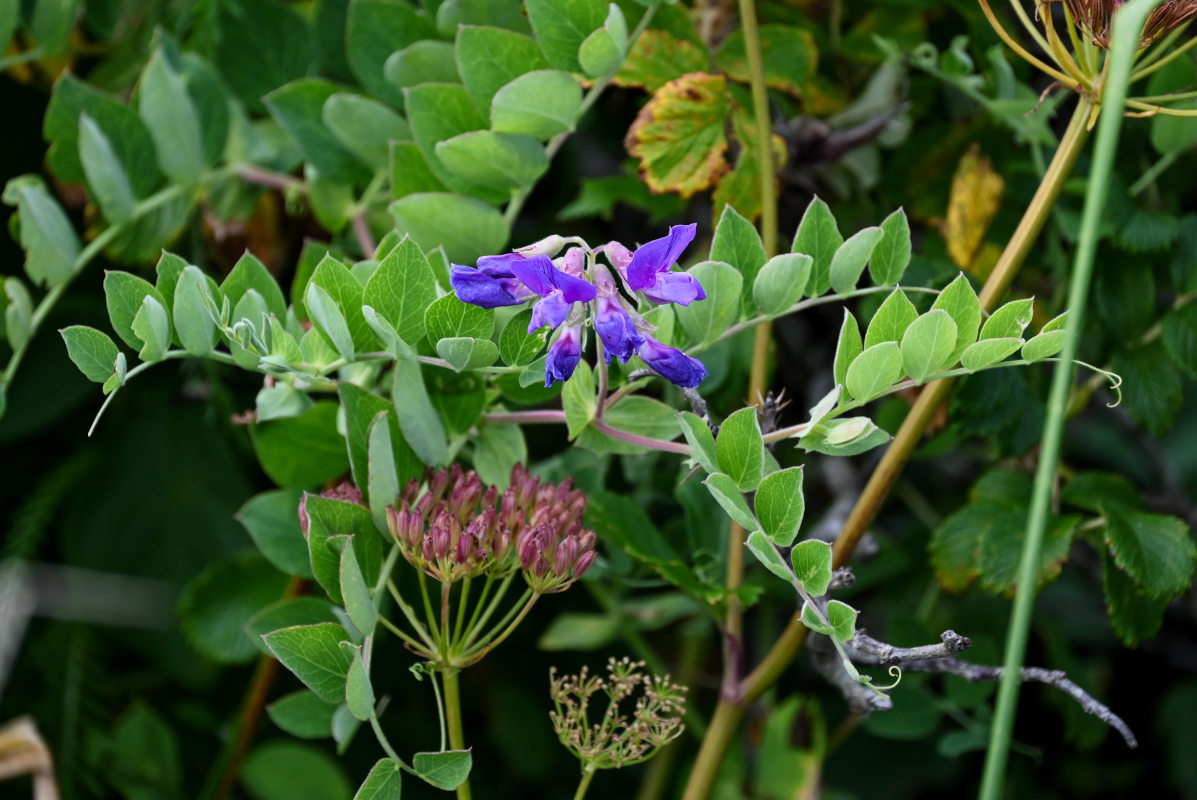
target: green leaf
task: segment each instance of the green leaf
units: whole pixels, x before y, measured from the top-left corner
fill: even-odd
[[[18,25],[20,14],[19,4],[15,3],[5,3],[0,8],[0,52],[7,52],[9,45]]]
[[[393,426],[389,421],[391,414],[390,409],[384,409],[376,414],[370,425],[367,435],[367,448],[368,462],[367,466],[368,486],[367,497],[374,522],[380,531],[387,528],[387,505],[392,504],[403,487],[400,483],[396,466],[395,450],[391,430]],[[370,632],[359,628],[365,635]]]
[[[769,317],[782,314],[801,299],[811,275],[813,260],[810,256],[802,254],[782,254],[772,258],[762,266],[752,284],[753,299],[758,310]]]
[[[64,328],[60,332],[67,346],[68,354],[72,361],[88,379],[98,383],[103,383],[113,374],[119,351],[117,347],[107,335],[93,328],[78,325]]]
[[[501,251],[509,235],[507,224],[495,208],[477,199],[456,194],[436,192],[427,192],[407,195],[393,202],[389,208],[399,233],[409,235],[424,250],[443,246],[447,255],[453,263],[472,263],[480,256]]]
[[[302,151],[305,159],[326,180],[342,183],[365,185],[373,173],[344,146],[324,123],[323,110],[328,100],[339,92],[339,88],[331,82],[315,78],[303,78],[277,88],[265,96],[264,100],[271,114],[294,139]]]
[[[309,283],[305,299],[305,303],[312,321],[316,328],[339,355],[348,362],[354,360],[356,353],[352,336],[346,319],[341,309],[325,289],[314,283]]]
[[[495,206],[508,199],[509,191],[479,186],[458,177],[442,163],[435,150],[437,143],[466,132],[484,130],[489,127],[485,116],[474,104],[463,86],[455,84],[424,84],[405,89],[408,121],[415,141],[435,178],[452,192],[472,196]],[[425,246],[426,250],[438,246],[440,241]]]
[[[31,298],[23,283],[17,277],[8,277],[4,281],[6,303],[5,312],[5,332],[9,345],[14,349],[21,347],[32,334],[32,318],[33,310]],[[3,416],[3,387],[0,385],[0,416]]]
[[[550,67],[533,38],[520,33],[495,27],[462,26],[458,29],[455,50],[458,74],[478,109],[489,109],[494,95],[501,87],[528,71],[544,70]]]
[[[301,493],[297,490],[278,489],[258,494],[246,502],[235,516],[249,534],[258,550],[279,569],[288,574],[304,578],[312,578],[307,546],[301,531],[297,514]]]
[[[1132,647],[1154,638],[1162,624],[1165,610],[1170,601],[1170,597],[1154,597],[1141,591],[1132,578],[1116,566],[1114,559],[1107,554],[1103,554],[1103,588],[1111,624],[1115,632],[1124,643]]]
[[[892,341],[886,341],[865,348],[861,354],[849,365],[845,377],[845,386],[853,398],[860,401],[867,401],[883,394],[903,376],[902,354],[898,344]]]
[[[888,442],[891,438],[889,434],[866,417],[852,417],[832,420],[819,425],[800,440],[800,447],[809,452],[817,452],[840,457],[860,454]]]
[[[193,355],[204,356],[211,352],[215,346],[216,326],[204,303],[204,297],[212,299],[212,292],[207,278],[198,267],[188,265],[183,270],[175,286],[173,301],[172,318],[176,333],[182,346]]]
[[[755,226],[728,204],[723,211],[716,226],[712,242],[710,257],[712,261],[721,261],[729,264],[739,271],[743,279],[742,286],[743,306],[745,313],[749,312],[752,301],[752,292],[757,276],[768,258]]]
[[[1123,406],[1131,416],[1156,436],[1162,436],[1170,429],[1181,407],[1183,399],[1183,387],[1180,373],[1172,367],[1172,362],[1164,345],[1158,340],[1132,350],[1119,350],[1112,356],[1110,369],[1122,377],[1127,388],[1123,396]]]
[[[1025,342],[1020,338],[1009,338],[987,339],[982,339],[966,348],[961,357],[961,363],[964,368],[974,372],[989,367],[1002,361],[1022,347]]]
[[[794,544],[804,516],[803,475],[802,467],[791,467],[768,474],[760,483],[755,498],[756,515],[763,532],[779,547],[788,547]]]
[[[345,319],[352,341],[353,349],[357,352],[367,352],[376,346],[377,341],[367,323],[361,310],[364,292],[362,284],[344,264],[331,256],[325,256],[317,266],[310,280],[309,287],[316,286],[325,291]],[[312,319],[320,328],[319,319]]]
[[[900,208],[885,218],[881,226],[884,235],[874,250],[869,262],[870,275],[876,285],[895,285],[900,281],[911,259],[912,249],[910,227],[904,209]]]
[[[402,774],[399,764],[390,758],[383,758],[376,763],[352,800],[400,800],[401,796]]]
[[[833,573],[832,549],[830,543],[814,539],[801,542],[793,547],[790,556],[795,575],[802,584],[804,589],[813,597],[819,597],[827,593]]]
[[[151,58],[143,71],[139,85],[138,108],[153,141],[161,169],[172,181],[185,185],[197,183],[205,172],[205,162],[200,120],[183,79],[168,62],[161,48]]]
[[[234,5],[220,4],[214,11],[217,28],[215,42],[203,46],[214,47],[214,58],[224,81],[243,103],[256,113],[262,109],[262,97],[275,88],[304,75],[311,69],[314,55],[312,30],[307,18],[291,5],[277,0],[242,0]],[[262,47],[261,31],[270,31],[271,47]],[[205,28],[197,28],[198,35]]]
[[[854,290],[874,250],[886,234],[881,227],[868,227],[862,229],[843,242],[836,250],[829,265],[829,277],[832,288],[838,293],[845,293]]]
[[[138,356],[145,362],[153,362],[162,359],[170,344],[170,324],[168,315],[162,302],[153,295],[146,295],[131,324],[131,332],[143,342]]]
[[[394,53],[388,57],[383,70],[386,80],[395,87],[400,89],[424,83],[458,83],[459,79],[454,58],[454,48],[452,43],[422,39]]]
[[[754,530],[757,526],[756,518],[748,506],[741,491],[733,479],[723,473],[715,472],[708,475],[704,482],[711,494],[732,520],[746,530]]]
[[[472,764],[472,756],[469,750],[428,753],[416,753],[413,758],[413,767],[415,772],[428,783],[438,788],[448,791],[454,790],[468,779]]]
[[[1197,550],[1188,526],[1180,518],[1142,512],[1107,511],[1106,518],[1105,541],[1118,567],[1125,572],[1151,597],[1170,598],[1184,591],[1193,579]]]
[[[1030,363],[1042,360],[1056,355],[1063,349],[1067,335],[1065,330],[1054,330],[1042,332],[1033,337],[1023,345],[1021,354],[1024,360]]]
[[[251,436],[257,457],[267,475],[279,486],[305,488],[320,485],[344,473],[348,467],[344,439],[336,429],[337,403],[319,402],[301,415],[257,424],[251,427]]]
[[[392,410],[396,407],[380,396],[358,386],[343,381],[338,384],[338,393],[345,416],[345,439],[348,443],[349,457],[355,484],[368,492],[369,458],[369,435],[371,426],[379,412]],[[388,417],[391,428],[391,442],[394,453],[399,485],[403,486],[410,480],[421,475],[424,470],[419,458],[405,440],[395,414]],[[407,375],[405,363],[401,360],[396,363],[396,371]],[[422,413],[417,414],[418,409],[412,408],[415,422],[423,421]],[[406,416],[409,412],[405,409],[399,416]],[[397,374],[394,380],[401,380]]]
[[[968,279],[964,273],[960,273],[938,296],[932,306],[932,310],[945,310],[956,324],[957,340],[948,360],[949,366],[958,362],[965,349],[976,341],[982,315],[979,300]]]
[[[762,58],[766,84],[771,87],[780,89],[798,97],[805,97],[809,91],[808,83],[815,71],[818,58],[818,53],[814,37],[809,31],[797,26],[768,23],[759,26],[760,52]],[[717,56],[717,62],[721,69],[736,80],[746,83],[750,82],[750,76],[743,30],[737,30],[728,36]]]
[[[410,139],[411,133],[405,120],[385,104],[362,96],[343,92],[339,92],[328,97],[323,106],[321,118],[340,144],[364,163],[376,171],[386,169],[390,162],[390,141]]]
[[[622,87],[634,86],[654,92],[665,84],[686,74],[709,70],[709,58],[705,50],[694,41],[678,37],[675,33],[650,27],[642,32],[628,53],[622,68],[612,81],[616,85]]]
[[[858,613],[856,609],[838,600],[832,600],[828,603],[827,616],[831,625],[833,637],[844,644],[854,637],[856,620]]]
[[[519,463],[525,463],[528,457],[527,447],[521,426],[505,424],[480,424],[475,442],[473,462],[474,467],[484,484],[495,486],[504,490],[509,484],[513,467]]]
[[[572,440],[591,424],[597,410],[596,387],[592,370],[585,361],[580,361],[570,378],[564,383],[561,395],[563,409],[566,417],[569,439]]]
[[[51,288],[61,285],[71,278],[77,269],[76,260],[79,254],[79,242],[74,230],[64,212],[55,200],[40,186],[27,185],[20,188],[18,194],[18,205],[20,240],[22,248],[26,251],[25,271],[32,282]]]
[[[861,354],[863,347],[859,326],[854,316],[845,308],[843,321],[841,325],[834,362],[834,376],[836,384],[845,387],[848,368],[855,359]],[[812,418],[812,422],[819,421]]]
[[[618,639],[625,622],[616,614],[590,614],[565,612],[556,617],[538,638],[536,645],[538,649],[551,652],[574,651],[593,651],[609,645]]]
[[[1009,302],[997,309],[982,326],[979,337],[980,340],[1003,338],[1016,338],[1021,337],[1023,332],[1032,319],[1033,311],[1033,299],[1028,298]]]
[[[466,370],[483,368],[492,365],[498,358],[498,348],[491,340],[467,337],[453,337],[442,339],[436,343],[436,352],[458,373]]]
[[[513,133],[500,133],[492,131],[470,131],[437,143],[435,152],[445,167],[461,178],[480,185],[506,189],[513,189],[532,186],[548,169],[549,160],[544,147],[532,137]]]
[[[91,117],[84,113],[79,117],[79,156],[94,198],[108,222],[115,225],[124,222],[131,217],[136,200],[131,184],[120,159],[108,138]]]
[[[340,642],[350,642],[349,634],[340,626],[333,623],[321,623],[314,625],[304,625],[287,628],[267,634],[264,638],[269,648],[276,658],[324,701],[334,703],[342,702],[345,691],[345,683],[352,657],[340,646]]]
[[[363,302],[372,307],[385,319],[390,322],[403,341],[414,346],[425,336],[424,314],[437,298],[436,282],[430,265],[422,250],[411,238],[405,238],[385,256],[366,284],[363,294]]]
[[[692,412],[681,412],[679,416],[679,422],[683,434],[691,450],[691,455],[702,467],[707,473],[715,473],[719,471],[715,440],[707,423]]]
[[[1197,304],[1188,304],[1171,310],[1163,317],[1161,338],[1165,347],[1175,363],[1191,376],[1197,377]]]
[[[590,34],[603,26],[608,12],[607,4],[601,0],[529,0],[525,4],[528,16],[537,40],[547,59],[555,68],[569,72],[580,72],[583,68],[578,59],[579,49]]]
[[[329,600],[309,596],[291,597],[284,597],[263,607],[251,616],[244,625],[244,631],[262,654],[269,656],[270,652],[262,638],[265,635],[279,629],[301,625],[341,621]],[[326,727],[321,735],[328,736],[330,732]]]
[[[747,407],[733,413],[721,425],[716,442],[716,450],[720,467],[735,483],[741,491],[754,491],[759,484],[764,463],[764,446],[755,407]]]
[[[604,422],[616,429],[641,436],[672,441],[680,431],[675,410],[659,401],[644,396],[630,396],[621,399],[608,409],[604,416]],[[600,455],[611,453],[630,455],[648,452],[646,447],[610,437],[604,433],[591,428],[583,431],[577,441],[578,445],[592,450]]]
[[[774,545],[768,539],[763,532],[758,530],[750,533],[745,543],[748,550],[772,573],[788,583],[794,581],[794,576]]]
[[[946,310],[932,310],[915,320],[904,332],[900,345],[904,372],[917,382],[923,382],[928,376],[949,366],[949,359],[957,341],[956,323]]]
[[[399,359],[394,365],[392,388],[392,396],[399,426],[405,438],[419,460],[429,466],[445,465],[449,459],[448,444],[441,420],[429,400],[419,363],[412,359]]]
[[[209,659],[221,663],[244,663],[254,658],[259,651],[244,630],[247,621],[261,609],[283,595],[289,580],[258,553],[249,553],[219,561],[207,568],[187,584],[179,598],[178,610],[181,629],[189,644]]]
[[[453,294],[447,294],[426,308],[424,322],[430,340],[436,342],[445,338],[463,337],[484,338],[488,337],[493,333],[494,321],[494,312],[461,301]]]
[[[353,790],[339,762],[322,750],[307,744],[282,740],[277,740],[260,745],[250,752],[239,773],[239,781],[253,800],[297,800],[301,798],[343,800],[350,797]]]
[[[108,313],[113,329],[128,346],[136,350],[142,347],[144,340],[135,333],[132,326],[134,319],[141,310],[145,298],[150,295],[160,304],[164,302],[162,295],[150,284],[141,278],[126,272],[112,271],[105,274],[103,285]]]
[[[330,737],[333,712],[335,707],[321,699],[310,690],[302,689],[284,696],[267,706],[266,711],[270,718],[280,729],[294,737],[308,739],[317,739]]]
[[[807,296],[816,297],[826,292],[831,287],[830,268],[832,259],[844,241],[833,214],[823,200],[815,196],[806,209],[795,236],[791,250],[795,253],[803,253],[811,256],[813,260],[813,270],[812,277],[806,288]]]
[[[881,305],[872,317],[865,335],[864,344],[865,349],[884,342],[900,342],[908,326],[918,318],[918,312],[901,288],[894,290]]]
[[[350,3],[346,31],[346,54],[353,73],[370,94],[398,107],[403,107],[404,94],[385,78],[385,64],[392,54],[418,41],[436,38],[435,22],[426,13],[407,3],[397,3],[392,0],[354,0]]]
[[[573,130],[581,109],[582,96],[581,87],[568,73],[554,70],[537,70],[523,74],[496,90],[490,105],[491,126],[496,132],[525,135],[544,142],[559,134]]]
[[[221,284],[220,292],[236,308],[243,296],[250,290],[256,291],[265,302],[269,313],[273,314],[281,320],[286,317],[287,308],[286,301],[277,281],[261,261],[247,250],[240,258]]]
[[[627,29],[626,20],[618,6],[610,3],[608,15],[603,27],[596,30],[583,41],[578,52],[578,60],[583,70],[588,76],[598,78],[608,77],[618,71],[626,54],[627,40]]]
[[[1150,124],[1150,140],[1153,147],[1160,155],[1187,150],[1197,141],[1197,132],[1187,119],[1160,114],[1152,118]],[[1197,68],[1189,58],[1180,58],[1172,60],[1157,71],[1148,83],[1147,94],[1153,96],[1174,92],[1188,92],[1197,82]],[[1192,99],[1167,103],[1167,107],[1181,110],[1191,110],[1197,107]]]
[[[706,343],[716,339],[740,317],[741,298],[743,279],[739,271],[729,264],[721,261],[704,261],[692,267],[689,271],[704,289],[707,298],[675,309],[676,315],[691,339],[698,343]]]
[[[509,366],[522,366],[534,360],[544,349],[550,330],[543,326],[529,334],[527,329],[531,319],[532,312],[530,308],[522,311],[511,318],[500,333],[498,342],[500,358]]]
[[[993,513],[993,524],[980,526],[978,538],[978,566],[982,586],[991,592],[1011,596],[1015,590],[1025,535],[1026,507],[1024,502]],[[1077,526],[1081,518],[1077,515],[1051,516],[1047,524],[1037,572],[1036,586],[1040,588],[1058,576],[1063,564],[1067,560]],[[990,501],[981,501],[982,506]]]
[[[368,672],[363,661],[360,648],[356,648],[356,652],[349,667],[346,679],[346,700],[350,713],[357,719],[363,721],[369,720],[374,712],[375,697]],[[346,547],[346,552],[351,552],[351,548]]]

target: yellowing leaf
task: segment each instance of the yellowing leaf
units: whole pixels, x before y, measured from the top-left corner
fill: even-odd
[[[1004,180],[994,169],[990,160],[981,153],[979,148],[975,143],[959,161],[951,187],[944,233],[950,257],[960,268],[969,269],[975,260],[989,226],[1000,206],[1004,188]]]
[[[814,38],[810,32],[797,27],[778,24],[764,24],[759,27],[760,46],[767,85],[801,98],[805,86],[817,67],[818,53]],[[728,37],[717,57],[718,65],[733,79],[746,83],[750,80],[743,30],[737,30]]]
[[[693,42],[679,38],[666,31],[651,28],[643,31],[629,52],[622,67],[612,80],[615,85],[623,87],[640,87],[654,92],[668,82],[693,72],[701,72],[709,66],[706,52]]]
[[[691,73],[663,85],[638,114],[625,139],[625,146],[630,154],[638,158],[641,177],[651,190],[657,193],[671,191],[687,197],[712,185],[729,168],[725,155],[728,146],[723,127],[731,105],[724,77],[702,73]]]

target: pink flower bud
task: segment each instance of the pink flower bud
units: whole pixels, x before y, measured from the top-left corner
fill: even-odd
[[[579,579],[590,567],[594,562],[598,553],[594,550],[588,550],[579,556],[574,566],[573,573],[574,579]]]

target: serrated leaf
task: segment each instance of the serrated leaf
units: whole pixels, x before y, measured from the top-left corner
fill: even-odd
[[[1121,570],[1108,554],[1103,554],[1103,588],[1111,624],[1115,632],[1124,643],[1133,647],[1144,641],[1154,638],[1162,624],[1165,610],[1170,601],[1168,597],[1153,597],[1141,591],[1133,579]]]
[[[675,192],[687,198],[711,186],[728,167],[725,156],[727,144],[723,126],[730,109],[724,76],[693,73],[669,82],[660,88],[640,111],[625,140],[629,154],[638,159],[642,179],[654,192]]]
[[[740,317],[740,301],[743,279],[740,273],[732,265],[719,261],[704,261],[692,267],[689,271],[704,289],[707,298],[673,310],[692,341],[703,343],[714,341]]]
[[[1169,354],[1177,365],[1191,376],[1197,376],[1197,304],[1189,304],[1171,310],[1163,317],[1161,338]]]
[[[1032,319],[1033,313],[1033,302],[1032,298],[1027,298],[1008,302],[997,309],[985,322],[980,331],[979,340],[1002,338],[1014,338],[1021,337],[1025,329]]]
[[[436,787],[448,791],[454,790],[467,780],[472,766],[472,754],[467,750],[461,751],[448,751],[432,753],[416,753],[413,758],[413,767],[416,773],[427,782]]]
[[[869,227],[860,230],[842,243],[835,252],[829,266],[829,277],[832,288],[838,293],[845,293],[854,290],[874,250],[884,237],[884,231],[879,227]]]
[[[844,241],[843,237],[840,233],[834,216],[825,202],[815,195],[806,209],[797,231],[791,248],[792,252],[808,254],[813,258],[812,276],[806,288],[806,294],[811,297],[816,297],[826,292],[831,285],[830,276],[830,267],[832,259]]]
[[[733,413],[722,423],[716,441],[717,460],[723,472],[729,476],[742,491],[754,491],[759,484],[764,463],[764,446],[755,407],[747,407]]]
[[[797,97],[806,97],[808,90],[808,82],[814,73],[818,59],[818,52],[814,36],[809,31],[797,26],[772,23],[759,25],[758,34],[766,84]],[[750,82],[750,74],[746,52],[746,40],[743,30],[737,30],[728,36],[717,56],[717,62],[721,69],[736,80],[746,83]]]
[[[974,372],[999,363],[1024,346],[1024,340],[1020,338],[997,338],[995,339],[983,339],[969,346],[961,355],[961,364],[965,369]]]
[[[582,100],[581,86],[568,73],[555,70],[538,70],[522,74],[496,91],[490,104],[490,118],[492,130],[502,133],[518,134],[542,141],[573,130],[580,112]]]
[[[1161,598],[1172,597],[1185,590],[1193,579],[1197,550],[1189,527],[1180,518],[1142,512],[1107,511],[1106,518],[1105,541],[1118,567],[1124,571],[1149,595]]]
[[[944,310],[951,316],[957,327],[957,341],[948,360],[948,367],[958,362],[965,349],[976,341],[982,317],[979,299],[965,275],[961,273],[938,296],[932,306],[932,310]]]
[[[1171,361],[1163,344],[1158,340],[1132,350],[1118,350],[1111,360],[1110,369],[1122,377],[1127,389],[1123,394],[1123,406],[1133,418],[1157,436],[1162,436],[1170,429],[1180,410],[1183,399],[1183,387],[1180,372],[1171,367]]]
[[[692,457],[709,473],[719,472],[715,440],[707,423],[692,412],[681,412],[679,416],[679,422],[683,434],[691,450]]]
[[[904,209],[899,208],[882,222],[883,237],[874,250],[869,262],[870,275],[876,285],[894,285],[900,281],[910,261],[912,253],[911,235],[908,221]]]
[[[957,340],[956,323],[945,310],[932,310],[915,320],[904,333],[900,344],[904,371],[914,380],[921,383],[930,375],[947,367]]]
[[[801,299],[811,275],[814,260],[808,255],[792,253],[775,256],[762,266],[752,284],[753,299],[758,310],[765,315],[772,316],[782,314]]]
[[[918,311],[903,291],[899,288],[892,292],[873,315],[865,335],[864,344],[865,349],[884,342],[900,343],[907,327],[918,318]]]
[[[103,384],[113,374],[119,351],[116,345],[105,333],[89,327],[76,325],[65,328],[60,331],[68,350],[68,354],[72,361],[89,380]]]
[[[803,471],[801,467],[791,467],[771,473],[762,480],[756,492],[754,506],[760,527],[773,543],[780,547],[789,547],[794,543],[803,520],[805,505],[803,493]]]
[[[752,532],[748,537],[745,543],[746,548],[772,573],[788,583],[793,581],[794,577],[790,570],[776,548],[762,532],[758,530]]]
[[[892,341],[886,341],[865,348],[861,354],[849,365],[845,375],[845,387],[855,400],[866,401],[881,395],[901,378],[903,373],[902,355],[899,345]]]
[[[819,597],[827,593],[833,573],[832,549],[829,543],[814,539],[801,542],[793,547],[790,556],[795,575],[802,584],[804,589],[813,597]]]
[[[622,67],[612,80],[613,85],[624,87],[634,86],[653,92],[665,84],[684,75],[709,69],[709,58],[705,50],[692,41],[679,38],[671,32],[650,27],[642,32],[628,53]]]
[[[732,520],[746,530],[754,530],[757,526],[756,519],[746,502],[742,493],[734,480],[722,473],[715,472],[708,475],[704,482],[711,494]]]

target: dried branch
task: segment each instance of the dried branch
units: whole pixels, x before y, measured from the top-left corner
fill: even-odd
[[[826,636],[813,634],[808,641],[812,667],[841,692],[849,708],[853,713],[866,715],[874,711],[886,711],[892,708],[893,703],[890,697],[859,682],[845,670],[843,661]]]

